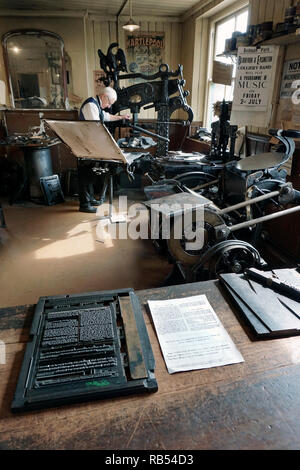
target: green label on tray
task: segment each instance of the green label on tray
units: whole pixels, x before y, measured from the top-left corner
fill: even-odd
[[[110,385],[110,382],[106,381],[107,380],[103,380],[101,381],[94,381],[88,382],[87,381],[86,386],[90,387],[93,386],[100,387],[104,387]]]

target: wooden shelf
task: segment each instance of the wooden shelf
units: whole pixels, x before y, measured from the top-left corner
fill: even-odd
[[[217,57],[237,57],[238,51],[236,50],[228,52],[223,52],[222,54],[218,54]]]
[[[244,47],[255,47],[273,45],[286,46],[294,44],[300,42],[300,28],[298,28],[298,30],[294,33],[289,34],[285,34],[275,37],[269,39],[255,44],[250,45]],[[221,54],[217,55],[217,57],[233,57],[237,56],[238,52],[236,49],[235,51],[225,52]]]
[[[300,27],[295,33],[282,35],[280,36],[274,37],[259,44],[264,46],[267,45],[275,45],[286,46],[300,42]]]

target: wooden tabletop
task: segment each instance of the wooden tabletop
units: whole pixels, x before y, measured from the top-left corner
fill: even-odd
[[[18,377],[35,306],[23,306],[0,309],[0,340],[6,344],[6,364],[0,366],[0,449],[41,449],[168,450],[223,449],[300,449],[300,337],[255,342],[249,329],[243,322],[218,281],[206,282],[137,292],[142,306],[149,335],[156,361],[156,374],[159,390],[154,394],[115,398],[15,415],[11,414],[10,408]],[[245,360],[242,364],[168,375],[146,304],[148,300],[177,298],[205,294]]]

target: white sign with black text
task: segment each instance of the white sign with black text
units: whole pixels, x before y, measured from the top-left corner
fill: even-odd
[[[280,98],[283,99],[291,99],[295,93],[295,89],[300,86],[300,59],[285,62],[281,89],[281,93]]]
[[[273,92],[278,55],[278,47],[274,46],[265,46],[263,47],[242,47],[238,49],[238,54],[237,69],[233,105],[233,109],[239,111],[255,111],[266,112],[271,102]]]

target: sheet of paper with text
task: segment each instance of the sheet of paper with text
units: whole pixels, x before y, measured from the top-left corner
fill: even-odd
[[[243,358],[220,321],[207,299],[205,295],[186,298],[162,301],[148,301],[149,306],[166,365],[169,373],[173,373],[222,366],[244,362]]]

